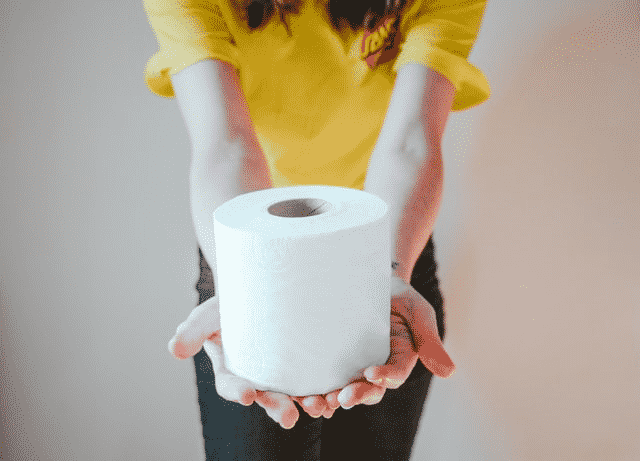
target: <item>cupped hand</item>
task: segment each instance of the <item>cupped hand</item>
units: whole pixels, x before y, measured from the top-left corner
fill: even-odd
[[[455,371],[455,366],[445,349],[438,334],[437,323],[434,309],[411,285],[394,275],[391,281],[391,353],[385,365],[367,367],[364,371],[365,378],[356,380],[340,390],[333,391],[326,396],[326,400],[334,405],[336,401],[346,409],[359,404],[375,404],[380,402],[387,388],[395,389],[399,387],[407,380],[418,360],[422,361],[425,367],[435,375],[444,378],[450,377]]]
[[[391,287],[391,353],[385,365],[368,367],[364,372],[364,378],[356,379],[343,388],[332,391],[327,394],[298,397],[292,397],[281,393],[257,390],[252,383],[231,373],[225,366],[220,332],[219,305],[215,296],[194,309],[186,321],[179,325],[176,334],[169,343],[169,350],[176,358],[183,359],[193,356],[203,347],[210,358],[216,375],[216,390],[221,397],[248,406],[255,402],[265,409],[268,415],[283,427],[288,429],[294,426],[300,416],[293,402],[297,402],[306,413],[315,418],[322,416],[330,418],[339,406],[348,409],[359,404],[374,405],[381,401],[387,388],[397,389],[407,380],[419,358],[433,374],[446,379],[454,373],[455,366],[446,352],[438,335],[434,308],[410,285],[398,277],[392,276]]]
[[[257,390],[252,383],[231,373],[225,366],[221,337],[219,307],[218,297],[214,296],[194,309],[186,320],[178,326],[176,333],[169,343],[168,348],[172,355],[179,359],[186,359],[198,353],[203,346],[211,360],[215,375],[215,384],[217,393],[224,399],[249,406],[255,402],[263,408],[272,419],[286,429],[293,428],[299,417],[299,413],[291,397],[281,393]],[[315,411],[314,407],[308,411]]]

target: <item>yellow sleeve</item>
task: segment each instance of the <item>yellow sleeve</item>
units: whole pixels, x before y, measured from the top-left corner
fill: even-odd
[[[144,73],[146,84],[151,91],[160,96],[171,98],[175,97],[170,77],[192,64],[205,59],[218,59],[229,63],[239,69],[239,54],[216,1],[208,0],[143,0],[144,8],[159,45],[160,50],[148,60]]]
[[[476,40],[486,7],[486,0],[416,0],[403,14],[399,28],[404,39],[393,67],[395,72],[408,63],[418,63],[432,69],[446,77],[457,88],[452,107],[452,111],[460,111],[482,103],[490,97],[489,83],[481,70],[468,62],[467,58]]]

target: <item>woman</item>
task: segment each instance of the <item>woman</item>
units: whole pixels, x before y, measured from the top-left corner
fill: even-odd
[[[481,24],[486,1],[462,0],[368,1],[320,0],[144,0],[145,10],[161,48],[149,61],[145,72],[146,85],[157,95],[177,99],[192,145],[191,204],[200,257],[199,303],[168,344],[176,358],[194,357],[207,459],[257,459],[276,460],[409,459],[432,374],[448,378],[456,368],[441,344],[445,333],[443,300],[438,287],[432,232],[442,195],[443,165],[441,141],[449,111],[466,109],[487,100],[490,88],[482,72],[466,61]],[[216,292],[217,279],[211,217],[216,207],[239,194],[260,189],[304,184],[321,184],[357,188],[380,196],[390,207],[395,239],[391,300],[392,322],[391,354],[386,365],[366,369],[364,378],[322,396],[291,396],[258,390],[224,368]]]

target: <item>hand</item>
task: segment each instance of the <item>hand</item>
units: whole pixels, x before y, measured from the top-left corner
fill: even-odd
[[[368,367],[364,372],[365,378],[357,380],[340,390],[327,394],[327,401],[331,401],[335,392],[342,407],[349,408],[360,403],[375,404],[381,400],[387,388],[396,389],[404,383],[411,373],[419,357],[428,370],[439,377],[448,378],[455,372],[455,366],[445,350],[439,337],[434,309],[411,285],[394,275],[391,281],[391,353],[385,365]]]
[[[255,402],[263,408],[272,419],[286,429],[293,428],[299,417],[299,413],[291,397],[280,393],[257,390],[252,383],[240,377],[233,375],[225,366],[221,337],[219,307],[218,297],[214,296],[194,309],[186,320],[178,326],[175,336],[170,341],[168,347],[172,355],[179,359],[185,359],[198,353],[203,346],[212,363],[215,374],[215,384],[217,393],[224,399],[249,406]]]

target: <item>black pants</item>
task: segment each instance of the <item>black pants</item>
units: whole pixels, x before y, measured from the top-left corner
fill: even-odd
[[[287,430],[271,419],[257,403],[248,407],[222,399],[216,392],[214,375],[211,362],[203,349],[194,357],[197,380],[198,394],[207,460],[241,461],[250,460],[281,461],[293,460],[298,461],[409,460],[432,375],[419,360],[407,381],[397,389],[387,389],[380,403],[373,405],[357,405],[348,410],[339,407],[330,419],[311,417],[296,403],[300,416],[294,428]],[[410,283],[435,309],[440,338],[444,339],[445,331],[443,301],[437,277],[433,241],[430,237],[414,268]],[[196,285],[200,304],[214,295],[213,275],[199,247],[200,261],[200,278]]]

